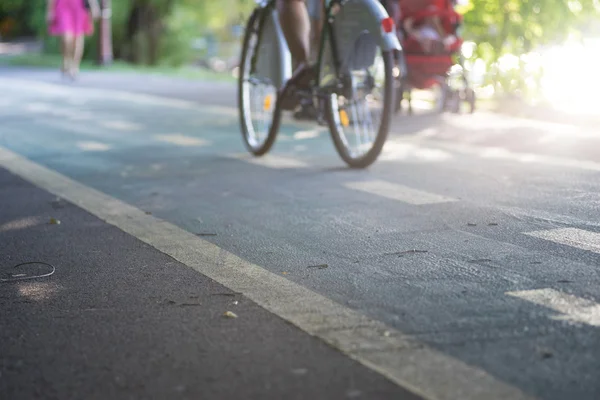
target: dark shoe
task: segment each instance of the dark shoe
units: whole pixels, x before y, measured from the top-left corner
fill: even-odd
[[[297,69],[292,76],[283,86],[278,93],[278,101],[282,110],[294,110],[299,104],[299,98],[295,92],[302,89],[306,90],[310,90],[310,84],[315,75],[315,67],[306,65]]]

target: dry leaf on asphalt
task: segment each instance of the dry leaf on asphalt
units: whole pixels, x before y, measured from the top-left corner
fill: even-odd
[[[238,318],[238,316],[234,313],[230,311],[226,311],[223,315],[228,318]]]

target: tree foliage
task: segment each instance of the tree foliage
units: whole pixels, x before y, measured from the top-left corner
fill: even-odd
[[[160,61],[175,63],[185,62],[189,57],[191,39],[210,33],[223,35],[227,27],[242,21],[255,4],[253,0],[112,0],[114,47],[116,56],[136,63],[156,63]],[[464,37],[478,44],[476,54],[491,64],[504,54],[524,54],[539,46],[564,40],[567,36],[599,25],[600,0],[469,0],[460,9],[464,16]],[[10,15],[24,27],[23,32],[36,32],[43,37],[46,31],[44,15],[46,0],[0,0],[0,19]]]
[[[478,55],[490,63],[496,61],[504,54],[524,54],[544,45],[562,42],[570,35],[580,34],[588,28],[591,24],[599,22],[600,10],[600,1],[596,0],[470,0],[469,4],[461,8],[464,14],[465,28],[464,34],[466,38],[478,44]]]
[[[216,34],[223,32],[228,27],[240,21],[255,4],[252,0],[112,0],[112,23],[114,52],[116,57],[137,63],[155,64],[162,61],[176,64],[188,61],[190,53],[190,43],[192,39],[204,35],[210,31]],[[7,20],[6,27],[11,27],[13,34],[36,34],[45,39],[47,29],[45,20],[46,0],[0,0],[0,20]],[[87,54],[92,57],[94,51],[95,37],[89,43]],[[56,41],[49,40],[51,50],[57,51]],[[12,29],[15,20],[20,29]]]

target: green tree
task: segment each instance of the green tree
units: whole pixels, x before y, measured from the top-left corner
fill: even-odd
[[[598,21],[600,14],[600,2],[596,0],[471,0],[470,5],[463,8],[465,25],[465,36],[469,39],[484,46],[484,51],[479,55],[489,60],[496,60],[503,54],[507,52],[514,54],[525,53],[540,45],[564,41],[568,35],[580,32],[587,22],[594,20]],[[484,52],[487,46],[488,53]]]
[[[534,50],[540,46],[564,42],[569,36],[581,34],[591,23],[598,23],[600,14],[600,1],[596,0],[470,0],[469,4],[460,8],[464,15],[465,28],[464,35],[467,40],[471,40],[477,44],[475,56],[485,60],[488,66],[493,66],[504,54],[522,55]],[[517,86],[523,86],[521,78]],[[514,82],[515,76],[509,79]]]
[[[185,62],[189,59],[191,39],[203,35],[209,30],[218,32],[230,25],[239,21],[241,15],[246,15],[255,3],[250,0],[112,0],[112,23],[114,51],[116,57],[136,63],[147,64],[154,64],[164,61],[176,64]],[[26,27],[25,31],[35,32],[42,38],[47,39],[47,30],[45,18],[46,0],[0,0],[0,16],[11,16],[17,20],[19,24]],[[57,40],[48,40],[48,51],[58,51]],[[94,53],[95,38],[88,40],[90,45],[86,53],[91,57]]]

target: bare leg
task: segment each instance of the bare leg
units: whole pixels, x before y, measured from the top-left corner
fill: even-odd
[[[291,87],[308,86],[311,78],[311,69],[309,68],[310,46],[310,19],[306,5],[304,0],[277,0],[277,8],[281,27],[293,58],[296,64],[294,71],[290,79],[280,89],[277,102],[282,101],[281,106],[283,110],[292,110],[296,108],[298,104],[298,98],[290,93]]]
[[[300,69],[308,63],[310,52],[310,32],[311,26],[307,8],[304,0],[277,0],[277,7],[280,23],[289,48],[293,58]]]
[[[70,69],[72,64],[74,48],[74,38],[72,34],[67,33],[62,36],[62,45],[61,47],[63,60],[62,71],[63,73],[67,73]]]
[[[73,62],[72,66],[71,71],[73,75],[77,75],[79,71],[80,63],[82,58],[84,47],[84,35],[79,35],[74,38],[74,43]]]
[[[65,37],[61,38],[61,48],[62,62],[61,71],[64,75],[68,69],[67,63],[66,50]]]

